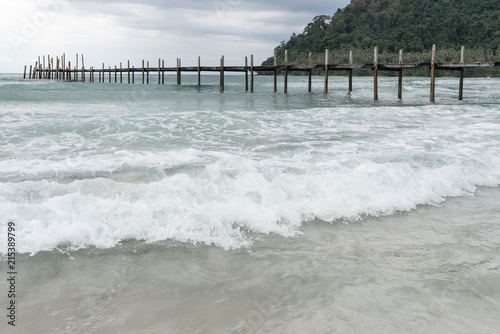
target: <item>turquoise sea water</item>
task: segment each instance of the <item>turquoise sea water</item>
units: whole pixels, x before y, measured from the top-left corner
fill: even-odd
[[[125,84],[23,79],[18,75],[0,75],[0,232],[6,237],[8,221],[15,222],[19,267],[19,315],[20,333],[349,333],[372,332],[400,333],[445,332],[488,332],[500,326],[497,317],[500,301],[496,283],[500,277],[500,189],[500,79],[472,78],[465,80],[464,101],[457,101],[458,79],[437,78],[436,103],[429,103],[429,78],[404,78],[403,101],[397,100],[397,78],[380,78],[379,101],[373,101],[372,78],[354,78],[354,91],[348,95],[346,77],[330,77],[329,94],[323,94],[323,77],[313,78],[313,93],[307,93],[307,77],[289,78],[289,94],[273,93],[273,77],[256,76],[254,93],[245,92],[243,76],[227,76],[225,90],[221,93],[218,76],[203,76],[201,88],[196,85],[196,76],[184,76],[182,86],[174,85],[174,76],[167,76],[166,85]],[[0,253],[6,255],[7,238],[0,238]]]

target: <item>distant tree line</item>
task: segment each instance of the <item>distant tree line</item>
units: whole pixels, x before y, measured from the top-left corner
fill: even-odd
[[[500,0],[351,0],[350,4],[336,12],[333,16],[323,15],[316,16],[304,29],[300,35],[293,33],[287,42],[283,41],[274,50],[280,63],[284,63],[284,52],[288,50],[290,63],[306,63],[310,51],[314,54],[316,59],[320,59],[326,48],[330,50],[335,60],[346,64],[349,50],[356,50],[355,63],[366,62],[366,55],[371,55],[373,61],[373,47],[377,46],[382,56],[395,57],[393,62],[397,62],[397,55],[400,49],[404,50],[406,57],[405,62],[414,61],[422,62],[429,61],[432,45],[436,44],[438,48],[438,61],[458,61],[460,46],[465,45],[467,52],[466,61],[500,61]],[[273,57],[270,57],[261,65],[273,65]],[[443,59],[439,59],[440,52]]]

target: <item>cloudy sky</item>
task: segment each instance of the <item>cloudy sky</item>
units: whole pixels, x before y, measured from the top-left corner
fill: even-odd
[[[254,54],[257,65],[272,54],[274,48],[283,40],[287,40],[293,32],[300,33],[315,15],[331,15],[339,8],[345,7],[350,0],[207,0],[49,0],[3,0],[0,16],[0,73],[18,73],[23,71],[25,65],[33,65],[38,56],[50,54],[53,58],[66,52],[66,58],[74,63],[76,53],[84,54],[86,67],[92,66],[113,65],[130,60],[132,65],[139,66],[143,58],[150,61],[152,66],[157,63],[159,58],[164,59],[167,66],[174,66],[177,58],[181,58],[183,66],[196,66],[198,56],[202,57],[202,65],[217,65],[222,54],[227,65],[242,65],[245,57]]]

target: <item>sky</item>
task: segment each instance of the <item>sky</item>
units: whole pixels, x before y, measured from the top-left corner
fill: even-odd
[[[40,55],[49,55],[55,59],[64,53],[74,67],[77,53],[85,57],[85,67],[119,66],[120,62],[126,65],[128,60],[136,67],[141,66],[142,60],[150,61],[150,66],[156,66],[159,59],[165,60],[165,66],[176,66],[176,58],[182,58],[182,66],[195,66],[200,55],[202,66],[219,65],[219,59],[223,54],[226,66],[243,65],[245,56],[254,55],[255,64],[259,64],[273,54],[273,50],[283,40],[287,41],[293,33],[302,33],[305,26],[317,15],[331,15],[348,4],[350,0],[206,0],[47,0],[1,0],[0,27],[0,73],[22,73],[25,65],[33,65]]]

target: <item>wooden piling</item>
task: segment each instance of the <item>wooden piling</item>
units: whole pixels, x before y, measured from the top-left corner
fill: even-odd
[[[161,59],[158,59],[158,85],[162,84],[161,83]]]
[[[222,57],[220,59],[220,86],[223,92],[224,88],[224,55],[222,55]]]
[[[464,67],[460,68],[460,72],[459,91],[459,98],[458,98],[460,101],[463,100],[463,93],[464,75]],[[460,63],[463,64],[465,63],[465,49],[463,45],[461,48],[461,50]]]
[[[325,51],[325,70],[324,87],[324,92],[325,94],[328,93],[328,71],[329,51],[327,48]]]
[[[83,82],[85,82],[85,76],[84,67],[85,69],[84,62],[84,56],[83,54],[81,55],[82,61],[82,74]]]
[[[253,54],[251,54],[250,57],[250,92],[253,92],[254,90],[254,63]]]
[[[248,58],[249,57],[245,56],[245,91],[248,91]]]
[[[78,65],[78,59],[79,61],[78,53],[76,53],[76,61],[75,66],[74,79],[77,80],[78,80],[78,74],[77,69],[79,68]]]
[[[181,63],[181,59],[179,58],[177,58],[177,84],[180,85],[181,85],[181,69],[180,71]]]
[[[398,99],[402,99],[402,68],[400,69],[398,71]],[[403,66],[403,51],[404,50],[400,49],[399,54],[399,63],[401,67]]]
[[[111,66],[109,66],[108,71],[108,81],[109,83],[113,82],[111,80],[111,75],[112,69],[111,71]]]
[[[284,93],[287,94],[288,82],[288,60],[289,62],[288,54],[288,50],[285,50],[285,68],[284,85]]]
[[[275,67],[274,72],[273,70],[274,74],[274,92],[277,92],[277,68],[276,70],[277,62],[277,55],[278,54],[274,53],[274,59],[273,63]]]
[[[312,70],[311,68],[308,72],[308,92],[311,92],[312,90]],[[309,66],[312,67],[312,52],[309,52]]]
[[[63,80],[67,79],[67,73],[65,73],[65,69],[67,68],[66,66],[65,53],[63,53],[62,60],[63,75],[62,78]]]
[[[374,100],[377,101],[378,99],[378,48],[376,47],[374,47],[374,64],[373,68],[374,72]]]
[[[66,78],[67,80],[71,80],[71,63],[72,62],[68,61],[68,70],[66,76]]]
[[[353,77],[353,70],[351,69],[349,69],[349,86],[348,90],[350,94],[351,93],[353,89],[353,81],[352,83]],[[349,56],[349,65],[353,65],[353,51],[350,51]]]
[[[32,65],[30,65],[29,78],[30,79],[32,79]]]
[[[43,72],[42,76],[45,80],[46,78],[46,72],[45,59],[45,55],[43,55],[43,66],[42,70]]]
[[[162,86],[165,82],[164,78],[165,79],[164,75],[165,73],[164,69],[165,65],[164,64],[164,60],[162,60],[162,73],[161,71],[162,75]]]
[[[132,84],[135,84],[135,68],[136,67],[132,66]]]
[[[114,71],[114,83],[117,83],[117,67],[115,64]]]
[[[122,74],[123,73],[122,70],[122,62],[120,62],[120,83],[124,83],[121,81],[123,81]]]
[[[104,84],[105,80],[105,65],[106,64],[102,63],[102,81]]]
[[[26,75],[27,67],[25,64],[24,68],[24,72],[23,79],[26,79]]]
[[[142,84],[146,83],[145,82],[145,72],[144,63],[144,59],[142,59]]]
[[[149,61],[147,61],[146,76],[147,80],[147,84],[149,84],[149,67],[150,69]]]
[[[127,63],[127,72],[128,84],[132,83],[131,82],[130,71],[130,60],[128,60]]]
[[[435,100],[435,73],[436,53],[436,45],[433,45],[432,47],[431,60],[431,75],[430,94],[430,102],[434,102]]]
[[[198,81],[198,87],[202,86],[201,85],[201,58],[202,57],[198,56],[198,65],[197,69]]]
[[[161,60],[162,59],[158,58],[158,85],[162,84],[161,83]]]

